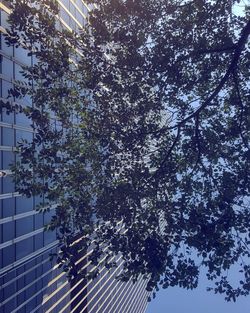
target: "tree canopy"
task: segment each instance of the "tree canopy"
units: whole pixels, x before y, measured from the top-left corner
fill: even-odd
[[[56,212],[48,228],[56,229],[63,249],[58,258],[72,276],[82,274],[74,264],[79,251],[90,246],[94,249],[90,258],[94,264],[106,253],[106,266],[116,266],[109,262],[111,254],[122,253],[124,270],[120,280],[136,279],[141,275],[149,281],[146,288],[150,291],[177,285],[191,289],[197,286],[200,269],[205,267],[208,279],[214,282],[213,290],[217,293],[224,293],[226,300],[235,300],[237,296],[250,294],[249,242],[250,218],[249,203],[249,102],[250,98],[249,87],[250,36],[249,7],[245,6],[240,15],[234,10],[239,1],[171,0],[111,0],[87,1],[97,5],[89,14],[88,24],[82,30],[72,32],[61,27],[56,18],[58,8],[55,1],[13,1],[8,42],[17,45],[22,44],[36,60],[32,66],[24,69],[25,83],[20,83],[10,92],[17,98],[28,94],[32,98],[33,106],[21,107],[10,102],[3,104],[9,110],[21,110],[31,119],[34,135],[33,141],[19,143],[20,160],[15,169],[19,191],[27,195],[43,195],[48,210],[52,204],[56,206]],[[241,278],[237,286],[231,285],[229,271],[234,264],[239,264]],[[86,235],[72,246],[76,234]],[[105,252],[103,246],[109,247]]]

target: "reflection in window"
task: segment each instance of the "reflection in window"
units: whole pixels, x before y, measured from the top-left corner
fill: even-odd
[[[16,142],[18,143],[24,141],[22,140],[27,140],[29,142],[33,141],[32,140],[33,135],[32,132],[28,132],[19,130],[17,130],[16,137]]]
[[[15,214],[15,199],[13,198],[6,198],[8,199],[3,199],[2,202],[2,216],[3,218],[11,216]]]
[[[3,249],[3,267],[4,267],[14,262],[15,260],[15,249],[14,245],[10,245],[12,246],[9,246]]]
[[[13,62],[10,60],[2,56],[1,59],[1,72],[5,77],[9,79],[13,78]]]
[[[16,282],[14,282],[8,285],[4,288],[4,300],[5,300],[12,296],[14,292],[15,294],[16,290]]]
[[[9,176],[8,176],[4,178],[3,187],[3,193],[11,193],[15,192],[15,184],[13,180],[13,177]]]
[[[14,129],[8,128],[3,127],[2,130],[2,135],[3,133],[2,140],[2,145],[9,146],[14,146]]]
[[[17,260],[22,258],[33,252],[33,237],[30,237],[30,238],[23,240],[17,243],[16,244],[16,256]]]
[[[23,125],[27,127],[31,126],[31,124],[32,124],[30,119],[26,116],[26,114],[22,112],[23,113],[17,113],[16,116],[16,124],[19,125]]]
[[[16,221],[16,237],[18,237],[28,233],[32,231],[33,231],[33,216],[28,216],[30,217],[23,218],[19,220]]]
[[[9,24],[8,25],[7,18],[8,20],[8,15],[5,11],[1,10],[1,25],[3,28],[7,28]]]
[[[2,98],[7,99],[10,101],[14,98],[13,97],[9,97],[9,93],[8,91],[13,87],[12,83],[9,82],[5,80],[1,80],[1,84],[2,88],[1,93]],[[7,114],[5,109],[3,109],[2,114],[2,121],[8,123],[14,123],[15,114],[13,112],[8,114]]]
[[[16,59],[22,63],[23,64],[29,66],[31,65],[31,57],[27,55],[28,51],[23,48],[19,46],[18,48],[14,47],[14,53],[15,59]]]
[[[17,214],[30,211],[33,209],[33,198],[27,198],[23,196],[19,197],[17,197],[16,200],[16,214]]]
[[[43,227],[44,223],[43,222],[43,214],[41,213],[34,215],[35,227],[35,229],[39,229]]]
[[[22,304],[25,300],[25,292],[24,291],[20,293],[19,293],[17,297],[17,304],[18,306]],[[25,286],[24,284],[23,288]]]
[[[35,250],[37,250],[43,247],[43,233],[40,233],[34,236],[35,240],[34,238]]]
[[[11,56],[13,56],[13,45],[9,46],[6,43],[4,35],[1,33],[0,33],[1,49],[3,51],[8,55]]]
[[[9,99],[13,99],[8,97],[9,96],[9,92],[8,92],[12,87],[13,89],[13,84],[5,80],[2,80],[2,97],[6,99],[8,98]]]
[[[45,231],[44,234],[44,245],[47,245],[51,243],[56,240],[56,232],[55,230],[53,231]]]
[[[14,163],[15,157],[14,153],[10,151],[2,151],[3,157],[3,169],[7,169]]]
[[[15,226],[13,221],[7,223],[5,223],[2,225],[3,235],[3,242],[5,242],[11,240],[15,238],[15,230],[14,226]]]

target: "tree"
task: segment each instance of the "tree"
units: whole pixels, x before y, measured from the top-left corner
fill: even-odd
[[[54,21],[49,23],[47,18],[56,7],[44,0],[39,2],[43,9],[30,8],[27,1],[14,3],[10,20],[12,28],[9,34],[10,42],[31,42],[27,48],[39,60],[38,65],[26,70],[26,76],[34,85],[24,90],[32,95],[35,108],[27,110],[36,131],[33,142],[20,145],[21,161],[16,168],[19,190],[27,194],[45,194],[49,205],[56,200],[59,204],[50,227],[59,229],[58,236],[64,246],[59,262],[65,262],[69,274],[76,275],[79,270],[74,267],[75,253],[91,244],[93,248],[92,260],[94,264],[103,253],[107,253],[107,266],[111,254],[121,253],[124,260],[124,272],[119,278],[125,280],[138,278],[141,273],[148,281],[147,290],[178,285],[185,288],[197,287],[200,268],[206,267],[208,279],[215,282],[214,292],[225,293],[226,300],[235,300],[237,296],[250,294],[249,242],[249,105],[249,7],[245,7],[244,16],[237,16],[233,9],[239,1],[204,1],[103,0],[95,1],[98,7],[90,13],[89,23],[84,30],[75,34],[56,29]],[[228,270],[236,263],[240,263],[242,278],[237,286],[232,286],[227,276]],[[52,129],[48,113],[48,107],[63,125],[59,132]],[[70,244],[77,231],[88,237],[74,246]],[[52,26],[51,36],[44,37],[42,25]],[[110,247],[106,252],[101,251],[104,244]],[[20,87],[12,91],[21,96]],[[72,115],[81,117],[71,122]],[[27,163],[32,170],[25,170]],[[77,61],[70,64],[70,58]],[[37,144],[40,150],[36,156]],[[34,51],[34,42],[38,48]]]

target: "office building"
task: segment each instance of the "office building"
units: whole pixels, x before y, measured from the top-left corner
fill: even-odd
[[[60,312],[105,313],[140,313],[145,312],[147,301],[147,293],[145,289],[146,282],[142,280],[135,284],[118,282],[114,277],[122,271],[122,257],[116,257],[118,266],[109,273],[104,267],[96,279],[87,281],[81,278],[72,283],[67,282],[66,274],[50,258],[50,254],[57,251],[56,232],[44,232],[44,225],[50,221],[53,212],[40,214],[34,208],[43,201],[37,197],[26,198],[15,191],[15,187],[9,171],[9,165],[15,161],[15,146],[22,139],[32,140],[33,130],[29,125],[29,121],[24,114],[7,113],[3,110],[1,115],[0,126],[0,170],[7,175],[0,175],[0,239],[0,312],[7,313],[33,313],[38,312],[55,313]],[[0,1],[0,37],[1,70],[0,75],[0,95],[2,102],[8,95],[8,91],[16,81],[22,79],[20,72],[22,65],[30,65],[32,60],[22,48],[8,47],[5,42],[3,34],[7,26],[7,18],[10,11],[5,1]],[[90,8],[81,0],[57,0],[60,7],[60,14],[59,18],[63,26],[70,30],[75,30],[79,27],[83,27]],[[83,268],[89,269],[88,264],[88,254],[79,255],[77,264]],[[23,104],[31,102],[29,98],[24,98]]]

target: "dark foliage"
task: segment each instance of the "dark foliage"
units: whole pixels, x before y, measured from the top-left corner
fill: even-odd
[[[208,279],[215,281],[214,292],[225,293],[226,300],[235,300],[240,295],[248,295],[250,289],[249,242],[249,186],[249,55],[249,7],[240,17],[233,12],[238,1],[208,1],[202,0],[186,1],[122,0],[96,1],[97,8],[90,13],[88,26],[76,34],[55,27],[54,13],[57,9],[53,1],[16,1],[13,5],[14,10],[10,17],[9,42],[23,43],[29,52],[36,56],[38,63],[24,71],[29,85],[14,88],[18,96],[29,93],[35,106],[23,109],[30,118],[35,131],[33,143],[24,142],[19,145],[20,159],[16,169],[19,190],[27,195],[44,194],[48,207],[56,203],[56,213],[49,228],[57,228],[63,249],[57,260],[63,262],[70,274],[75,275],[74,257],[77,252],[90,246],[94,249],[91,257],[93,264],[105,253],[107,267],[112,254],[123,253],[124,271],[120,278],[126,281],[131,277],[136,280],[141,274],[148,282],[147,290],[151,291],[161,285],[165,288],[176,285],[191,289],[197,286],[200,267],[206,267]],[[242,277],[238,286],[232,286],[228,277],[229,271],[234,264],[239,264]],[[71,245],[76,232],[86,235],[85,239]]]

